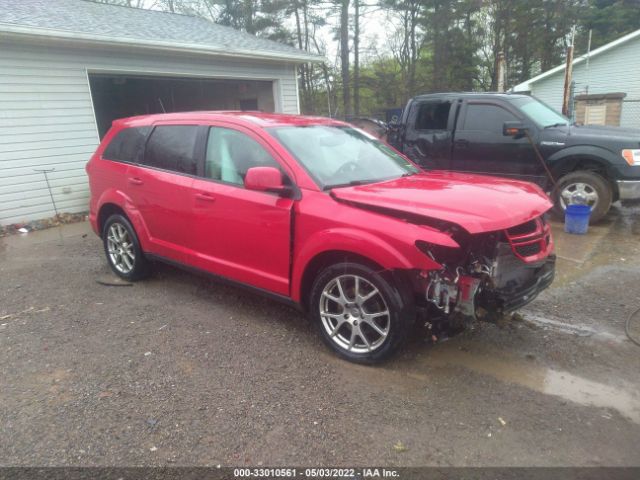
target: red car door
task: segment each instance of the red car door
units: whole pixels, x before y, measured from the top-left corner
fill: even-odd
[[[274,158],[275,154],[268,145],[247,129],[212,126],[209,130],[207,138],[203,174],[194,180],[192,187],[192,198],[194,222],[190,231],[195,232],[191,239],[192,256],[189,262],[198,267],[228,278],[284,295],[289,295],[289,277],[292,199],[272,193],[246,190],[242,182],[247,169],[256,166],[272,166],[285,170]]]
[[[191,214],[191,186],[197,170],[196,150],[196,141],[199,127],[195,125],[157,125],[151,133],[146,145],[144,158],[141,164],[130,165],[127,173],[128,191],[145,224],[149,236],[147,248],[148,252],[179,261],[185,261],[187,248],[187,229]]]

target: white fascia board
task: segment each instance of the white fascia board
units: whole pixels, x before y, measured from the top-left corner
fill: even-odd
[[[587,57],[591,58],[621,44],[640,36],[640,30],[637,30],[619,38],[592,51],[588,54],[584,54],[578,57],[573,60],[573,65],[586,61]],[[534,77],[511,88],[514,91],[523,91],[530,90],[531,84],[565,69],[565,64],[563,64],[553,68]]]
[[[0,23],[0,35],[21,38],[28,37],[54,41],[57,40],[80,41],[89,46],[116,46],[130,48],[137,48],[185,53],[206,54],[220,56],[240,58],[248,58],[260,60],[275,60],[294,63],[316,62],[326,62],[326,58],[318,55],[310,54],[304,52],[296,53],[277,52],[241,49],[237,48],[220,48],[195,44],[169,42],[129,38],[120,38],[52,29],[27,27],[4,23]]]

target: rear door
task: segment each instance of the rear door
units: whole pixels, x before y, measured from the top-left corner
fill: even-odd
[[[188,232],[192,219],[190,189],[197,171],[198,165],[196,147],[200,128],[193,124],[156,124],[148,138],[142,162],[136,165],[130,165],[127,176],[128,190],[135,206],[139,211],[147,229],[150,239],[149,252],[171,259],[183,262],[186,256]]]
[[[152,127],[143,127],[127,127],[117,132],[103,151],[99,167],[96,166],[93,158],[87,168],[89,175],[92,195],[91,200],[92,204],[91,211],[97,215],[97,202],[104,191],[111,189],[128,194],[131,189],[128,180],[128,174],[130,167],[141,161],[147,137]]]
[[[503,124],[507,121],[519,121],[526,123],[526,119],[508,106],[500,103],[470,100],[464,103],[454,136],[451,170],[512,177],[532,181],[536,181],[541,175],[541,167],[536,159],[534,150],[526,137],[516,139],[503,135]]]
[[[453,127],[452,102],[448,100],[426,100],[412,103],[407,119],[403,151],[407,156],[420,165],[428,169],[445,169],[449,168],[451,133]]]
[[[273,193],[248,190],[244,188],[244,177],[248,169],[255,166],[273,166],[286,173],[286,169],[277,159],[277,154],[264,140],[248,129],[226,125],[212,125],[207,131],[205,160],[201,175],[193,181],[191,201],[194,217],[190,264],[228,278],[283,295],[289,295],[289,274],[291,247],[291,213],[294,201]]]

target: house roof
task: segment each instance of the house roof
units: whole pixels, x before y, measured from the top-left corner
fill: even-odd
[[[52,40],[81,41],[85,44],[134,47],[250,58],[273,59],[291,62],[324,61],[323,57],[309,53],[287,45],[258,37],[232,28],[216,24],[201,17],[107,4],[86,0],[0,0],[0,36],[37,37]]]
[[[592,51],[587,56],[587,53],[573,59],[573,66],[586,61],[587,57],[592,58],[610,50],[618,46],[640,37],[640,29],[639,29],[602,46]],[[531,84],[550,76],[559,72],[563,72],[565,68],[565,64],[563,63],[526,81],[519,84],[513,87],[513,91],[525,91],[531,89]]]

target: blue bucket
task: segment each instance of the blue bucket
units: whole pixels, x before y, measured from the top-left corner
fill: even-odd
[[[591,214],[591,207],[587,205],[575,204],[571,204],[566,206],[565,215],[565,232],[572,234],[586,234],[588,230],[590,216]]]

